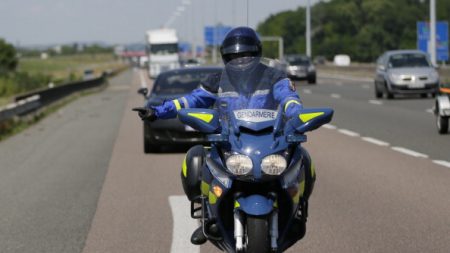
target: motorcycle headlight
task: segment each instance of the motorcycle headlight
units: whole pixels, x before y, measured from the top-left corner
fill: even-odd
[[[271,175],[280,175],[285,170],[287,166],[287,162],[285,158],[283,156],[279,155],[269,155],[262,160],[261,167],[262,171],[266,174]]]
[[[248,174],[252,170],[253,164],[251,159],[247,156],[245,155],[237,154],[235,155],[231,155],[226,161],[226,165],[229,171],[236,175],[244,175]]]

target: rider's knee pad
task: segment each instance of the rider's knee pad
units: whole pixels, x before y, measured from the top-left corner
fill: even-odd
[[[305,172],[305,190],[303,196],[305,200],[308,200],[313,190],[316,178],[315,167],[308,152],[304,148],[300,148],[302,149],[303,160],[303,164]]]
[[[184,191],[190,201],[192,201],[201,194],[200,186],[201,182],[201,178],[202,168],[204,164],[205,154],[204,149],[202,145],[196,145],[189,149],[183,162],[182,166],[181,179]]]

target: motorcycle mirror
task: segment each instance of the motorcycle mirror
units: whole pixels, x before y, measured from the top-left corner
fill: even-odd
[[[178,119],[183,123],[190,126],[195,129],[201,132],[210,134],[211,133],[216,133],[219,131],[220,127],[218,114],[216,110],[208,109],[200,109],[192,108],[190,109],[181,109],[178,113]]]
[[[148,88],[144,87],[140,88],[139,88],[137,92],[139,94],[144,95],[142,96],[146,97],[148,93]]]
[[[296,132],[303,133],[314,130],[331,121],[334,111],[330,108],[313,108],[309,109],[302,109],[297,117],[292,118],[286,125],[286,132],[292,132],[292,130]]]

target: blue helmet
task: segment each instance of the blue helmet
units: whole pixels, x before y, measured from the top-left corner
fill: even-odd
[[[262,56],[262,47],[261,42],[258,37],[256,33],[252,28],[246,27],[237,27],[228,32],[224,39],[220,48],[221,55],[223,60],[225,64],[233,59],[247,56],[258,57]]]

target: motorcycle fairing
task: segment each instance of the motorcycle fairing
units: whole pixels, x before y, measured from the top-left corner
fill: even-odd
[[[216,133],[220,129],[218,113],[216,110],[208,109],[200,109],[192,108],[190,109],[182,109],[178,111],[178,117],[181,122],[192,127],[197,130],[201,132],[208,133]]]
[[[245,197],[241,197],[236,200],[235,205],[236,209],[240,210],[246,213],[246,214],[258,216],[266,215],[272,212],[275,202],[271,199],[264,196],[258,195],[252,195]]]

